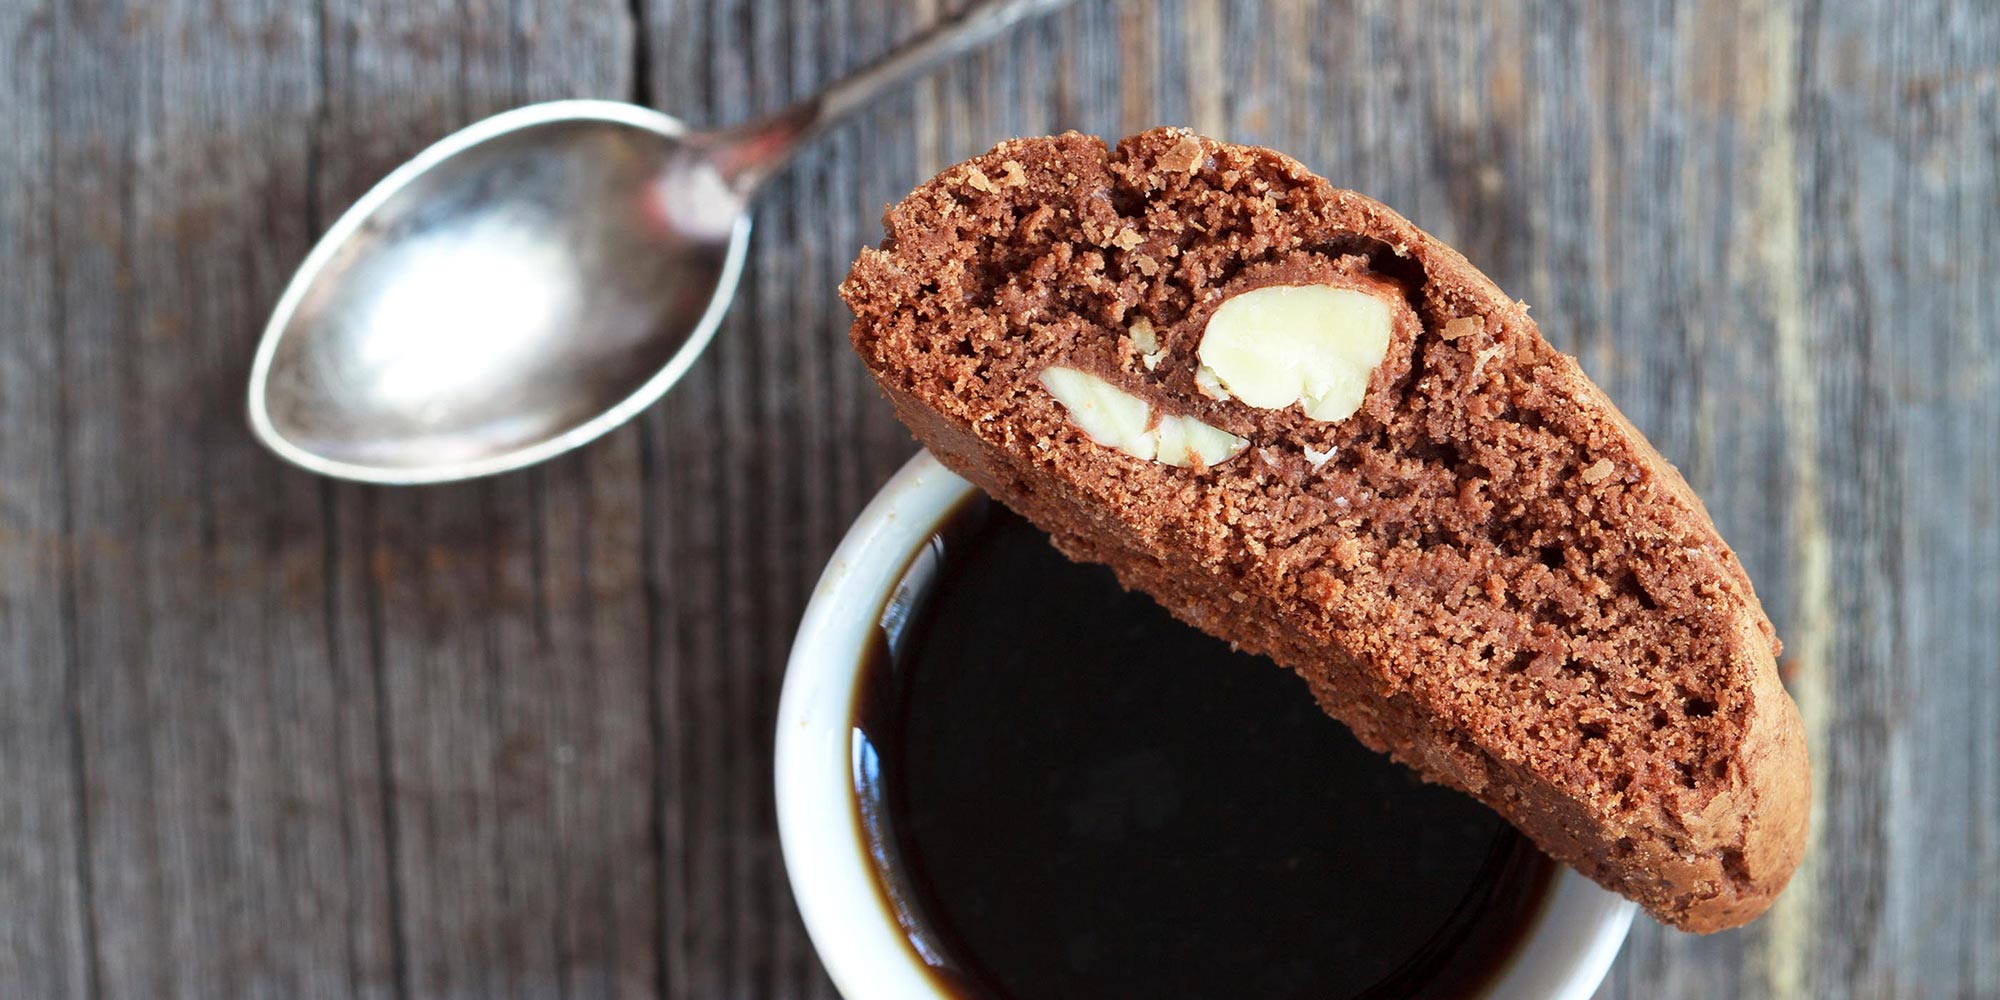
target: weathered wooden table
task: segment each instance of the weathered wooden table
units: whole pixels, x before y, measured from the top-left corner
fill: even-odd
[[[459,124],[518,103],[564,96],[632,97],[703,123],[735,121],[805,93],[937,17],[950,0],[0,0],[0,957],[0,997],[831,997],[788,896],[771,816],[770,730],[789,633],[826,553],[873,489],[914,448],[847,351],[835,286],[885,204],[932,171],[1008,136],[1072,127],[1112,137],[1163,121],[1292,151],[1338,183],[1377,195],[1459,247],[1534,311],[1702,492],[1777,620],[1818,767],[1814,849],[1778,908],[1750,929],[1698,940],[1641,920],[1604,992],[1615,997],[2000,997],[2000,445],[2000,5],[1985,1],[1444,4],[1087,0],[826,136],[761,201],[747,282],[723,332],[686,383],[635,425],[548,467],[465,486],[396,490],[339,485],[285,468],[251,442],[239,413],[249,355],[269,305],[321,226],[396,162]]]

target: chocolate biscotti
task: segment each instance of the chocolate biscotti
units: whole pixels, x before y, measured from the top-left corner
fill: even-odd
[[[1801,726],[1775,669],[1776,638],[1742,569],[1688,486],[1571,360],[1546,344],[1525,311],[1460,256],[1379,203],[1332,186],[1279,153],[1161,128],[1108,147],[1080,134],[1010,141],[929,181],[887,212],[882,247],[863,251],[841,291],[855,313],[852,342],[903,420],[939,459],[1042,527],[1070,557],[1104,563],[1187,622],[1297,671],[1325,709],[1371,746],[1492,806],[1554,856],[1689,931],[1734,927],[1763,911],[1791,876],[1804,843],[1809,777]]]

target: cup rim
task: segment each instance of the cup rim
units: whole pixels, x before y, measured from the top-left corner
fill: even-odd
[[[795,900],[821,962],[845,1000],[951,1000],[943,980],[915,951],[878,886],[854,803],[852,773],[856,744],[850,721],[854,691],[872,643],[880,611],[910,563],[943,521],[975,488],[920,450],[888,481],[858,516],[830,559],[810,598],[794,640],[780,696],[774,762],[777,817],[781,850]],[[1562,866],[1514,954],[1481,995],[1486,1000],[1588,1000],[1606,975],[1629,930],[1637,906],[1566,867]]]

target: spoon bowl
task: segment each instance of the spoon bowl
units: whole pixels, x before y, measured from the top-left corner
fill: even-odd
[[[651,404],[685,373],[718,327],[740,274],[750,229],[747,202],[699,140],[669,115],[614,101],[557,101],[508,111],[445,138],[385,178],[337,221],[299,271],[276,309],[252,369],[252,428],[269,447],[301,466],[339,477],[386,483],[438,482],[499,472],[534,463],[595,437]]]

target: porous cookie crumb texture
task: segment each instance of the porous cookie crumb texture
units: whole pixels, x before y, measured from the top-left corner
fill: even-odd
[[[1787,881],[1803,847],[1808,779],[1802,729],[1775,672],[1776,639],[1744,573],[1687,486],[1569,359],[1547,346],[1524,311],[1463,259],[1379,203],[1332,187],[1283,155],[1161,128],[1108,147],[1080,134],[1012,141],[936,177],[886,212],[884,244],[862,252],[841,292],[855,312],[852,342],[904,420],[937,457],[1045,528],[1072,557],[1103,562],[1193,625],[1270,657],[1302,675],[1327,711],[1422,775],[1480,797],[1556,856],[1682,928],[1709,932],[1758,915]],[[1387,341],[1354,409],[1324,403],[1344,368],[1289,384],[1253,371],[1258,398],[1244,400],[1200,356],[1211,318],[1237,296],[1280,286],[1339,290],[1341,301],[1382,303]],[[1044,382],[1052,367],[1080,373],[1144,405],[1144,426],[1124,449],[1094,439]],[[1161,427],[1211,428],[1221,461],[1157,461]]]

